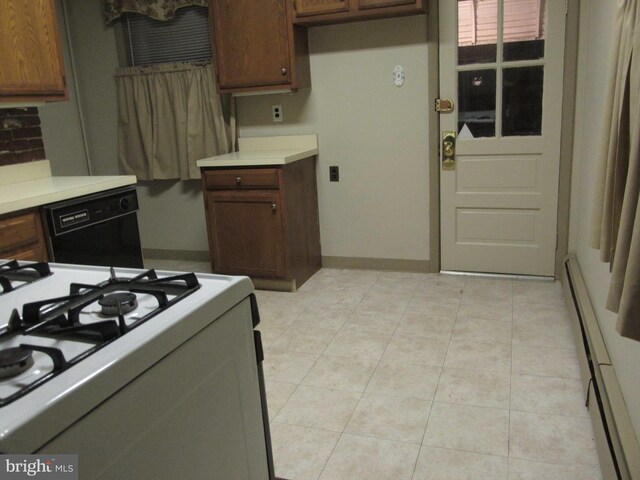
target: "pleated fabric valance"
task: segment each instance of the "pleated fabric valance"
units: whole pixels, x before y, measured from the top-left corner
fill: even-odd
[[[175,11],[182,7],[195,5],[198,6],[208,6],[208,0],[103,0],[103,8],[106,24],[110,23],[121,16],[124,13],[129,12],[142,14],[158,20],[164,21],[169,20],[175,17]]]
[[[639,0],[617,0],[616,22],[607,89],[605,93],[605,108],[603,116],[603,127],[591,235],[591,245],[600,250],[601,261],[611,263],[611,281],[607,301],[607,309],[618,313],[617,330],[623,336],[640,341],[640,115],[640,13]]]
[[[120,169],[123,174],[134,174],[140,180],[177,179],[187,180],[200,178],[200,173],[195,161],[229,152],[234,142],[235,129],[233,115],[225,117],[220,96],[216,93],[215,76],[212,65],[181,62],[142,67],[119,68],[116,75],[118,99],[118,152]]]

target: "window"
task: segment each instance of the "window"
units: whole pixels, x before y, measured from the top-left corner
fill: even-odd
[[[143,66],[161,63],[187,61],[207,61],[212,59],[208,14],[208,8],[199,6],[191,6],[177,9],[175,18],[167,21],[160,21],[141,14],[129,13],[123,15],[123,25],[127,62],[127,66]]]

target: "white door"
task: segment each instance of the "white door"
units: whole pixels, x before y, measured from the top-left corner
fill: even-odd
[[[555,262],[565,22],[566,6],[564,0],[442,0],[440,6],[440,97],[454,100],[454,111],[440,114],[441,136],[452,131],[456,136],[454,163],[441,158],[441,270],[553,276]]]

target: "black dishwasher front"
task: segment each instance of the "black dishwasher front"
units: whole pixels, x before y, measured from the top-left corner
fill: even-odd
[[[139,268],[144,267],[136,213],[138,206],[135,186],[130,186],[72,199],[45,206],[44,210],[47,221],[50,250],[55,262],[63,263]]]

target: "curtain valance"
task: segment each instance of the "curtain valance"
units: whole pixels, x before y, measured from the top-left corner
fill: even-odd
[[[136,175],[139,180],[172,179],[196,179],[200,177],[197,160],[229,152],[234,140],[233,120],[225,118],[220,97],[216,92],[214,69],[209,63],[205,65],[181,62],[143,67],[129,67],[118,69],[116,76],[118,99],[118,147],[120,168],[123,173]]]
[[[592,226],[591,245],[600,250],[601,261],[611,263],[611,281],[607,301],[607,309],[618,313],[617,330],[621,335],[640,341],[640,115],[640,95],[638,89],[640,82],[640,9],[637,0],[618,0],[614,37],[603,121],[603,127]]]
[[[208,6],[208,0],[103,0],[103,8],[106,24],[110,23],[121,16],[125,12],[137,13],[145,15],[155,19],[165,21],[174,18],[176,9],[183,7],[195,5],[198,6]]]

